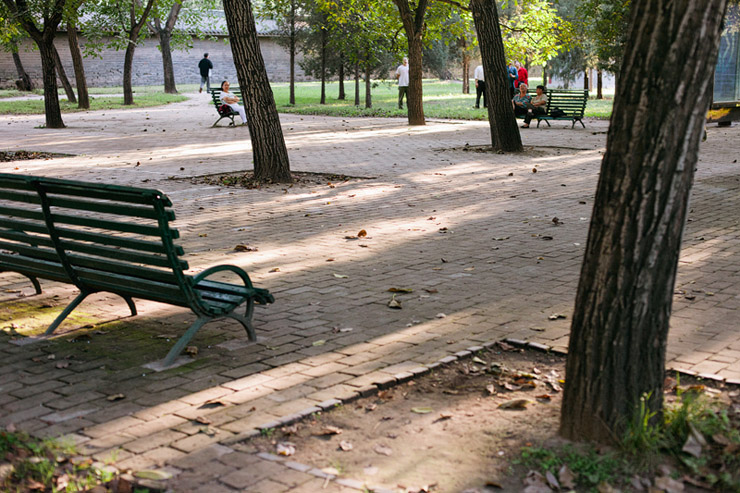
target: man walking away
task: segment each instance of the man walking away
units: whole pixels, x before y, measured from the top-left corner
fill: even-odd
[[[201,59],[198,65],[201,77],[201,81],[200,86],[199,93],[202,93],[203,85],[205,84],[208,92],[210,92],[210,71],[213,67],[212,62],[208,58],[209,53],[204,53],[203,59]]]
[[[399,93],[398,98],[398,103],[399,109],[403,109],[403,99],[405,95],[407,103],[408,101],[409,71],[408,62],[408,58],[404,57],[402,61],[402,65],[399,65],[396,71],[396,77],[398,81],[398,89]]]
[[[480,108],[480,100],[482,94],[483,100],[483,107],[487,108],[485,88],[485,82],[484,73],[482,65],[478,65],[475,70],[474,73],[476,92],[476,99],[475,108]]]
[[[511,94],[512,100],[515,95],[516,91],[516,84],[518,77],[518,72],[516,67],[511,63],[510,63],[507,70],[509,78],[509,86]]]

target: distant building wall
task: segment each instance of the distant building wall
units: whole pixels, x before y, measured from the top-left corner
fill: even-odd
[[[191,50],[173,50],[172,55],[176,84],[199,84],[200,77],[197,65],[205,52],[209,52],[209,58],[214,64],[211,80],[212,84],[218,84],[223,80],[237,81],[237,77],[230,46],[223,36],[216,41],[193,38]],[[109,50],[105,49],[96,57],[84,57],[84,66],[88,85],[95,87],[121,86],[123,82],[124,51]],[[163,69],[161,53],[158,48],[158,39],[153,37],[147,39],[136,47],[133,64],[132,85],[163,85]],[[259,40],[269,79],[274,82],[287,82],[289,78],[289,55],[286,49],[279,45],[275,37],[261,36]],[[42,75],[40,55],[31,39],[26,39],[20,44],[19,52],[24,68],[37,86],[42,88]],[[17,72],[10,53],[0,51],[0,87],[15,87]],[[68,77],[74,86],[74,74],[67,36],[63,32],[58,34],[55,42]],[[310,80],[303,72],[298,63],[300,56],[296,56],[296,81]],[[84,46],[85,38],[80,37],[80,44]]]

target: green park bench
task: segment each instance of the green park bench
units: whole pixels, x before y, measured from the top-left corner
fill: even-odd
[[[539,114],[534,117],[537,121],[537,127],[539,127],[541,121],[545,121],[549,127],[550,125],[549,120],[559,120],[572,121],[572,128],[578,121],[585,129],[585,125],[582,120],[585,110],[588,97],[588,90],[572,90],[548,89],[545,91],[548,98],[545,114]],[[533,97],[536,95],[536,91],[531,89],[527,92]]]
[[[229,126],[235,126],[234,117],[239,115],[239,113],[235,111],[229,106],[221,102],[220,98],[221,92],[221,88],[215,88],[210,90],[213,103],[220,118],[211,126],[215,128],[222,119],[227,118],[230,120]],[[238,96],[240,101],[242,100],[242,95],[239,87],[231,87],[229,92]]]
[[[174,345],[165,358],[163,365],[170,366],[204,323],[221,318],[231,318],[242,324],[252,342],[257,339],[251,320],[255,303],[266,304],[275,300],[268,290],[254,287],[245,271],[233,265],[213,266],[194,276],[186,274],[188,263],[180,258],[185,251],[173,242],[180,234],[169,225],[175,218],[170,199],[157,190],[31,176],[0,173],[0,271],[13,271],[30,278],[37,292],[41,292],[38,278],[73,284],[80,290],[79,294],[47,328],[45,335],[49,336],[88,295],[98,292],[109,292],[121,296],[127,303],[132,315],[137,315],[133,297],[190,308],[198,318]],[[240,284],[209,280],[212,274],[228,271],[242,280]],[[244,303],[247,309],[244,315],[235,312]]]

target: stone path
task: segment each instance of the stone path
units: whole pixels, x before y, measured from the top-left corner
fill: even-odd
[[[263,428],[286,422],[405,379],[495,340],[513,338],[564,350],[607,127],[604,121],[586,121],[587,129],[571,129],[565,124],[522,132],[528,151],[523,156],[477,152],[490,138],[483,122],[431,121],[424,127],[409,127],[405,120],[281,116],[293,170],[341,173],[370,179],[317,186],[241,190],[198,184],[193,177],[252,168],[248,128],[209,128],[217,117],[207,96],[194,94],[191,100],[161,108],[65,114],[66,130],[42,130],[43,116],[0,116],[0,147],[71,154],[57,159],[4,163],[7,171],[159,188],[173,200],[183,245],[194,272],[222,262],[244,266],[256,284],[270,289],[278,301],[255,312],[259,343],[250,345],[238,323],[213,322],[194,338],[200,354],[185,366],[157,373],[141,366],[162,358],[193,317],[187,310],[139,301],[139,317],[126,318],[126,305],[114,296],[98,295],[81,305],[79,322],[64,324],[60,339],[20,347],[9,343],[14,330],[43,325],[45,313],[59,309],[76,294],[71,287],[44,281],[44,294],[36,297],[23,277],[5,272],[0,341],[0,422],[44,436],[68,435],[96,459],[114,459],[121,469],[163,467],[176,474],[170,485],[176,491],[358,491],[366,478],[336,479],[303,465],[245,452],[241,442]],[[739,189],[740,126],[711,129],[702,150],[678,274],[668,354],[670,367],[740,383],[740,272]],[[398,295],[404,309],[389,309],[390,287],[412,288],[414,293]],[[258,247],[257,252],[233,252],[239,242]],[[347,240],[364,228],[368,238]],[[565,319],[549,320],[551,314],[564,314]],[[80,325],[100,324],[80,331]]]

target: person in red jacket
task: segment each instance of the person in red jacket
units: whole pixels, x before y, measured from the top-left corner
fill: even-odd
[[[526,69],[522,66],[520,62],[516,61],[515,64],[518,74],[518,78],[515,85],[517,87],[522,83],[528,84],[528,73]]]

